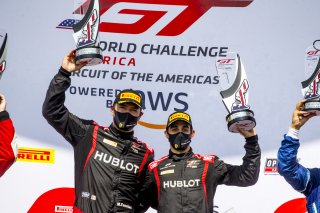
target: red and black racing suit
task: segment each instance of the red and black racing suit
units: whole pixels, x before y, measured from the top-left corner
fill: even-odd
[[[71,83],[70,74],[61,67],[59,71],[54,77],[49,86],[43,106],[43,114],[47,121],[74,147],[75,175],[75,184],[76,198],[74,206],[74,212],[93,213],[130,213],[137,212],[137,200],[139,192],[145,187],[145,178],[148,165],[154,158],[153,150],[144,143],[133,137],[133,134],[122,134],[115,129],[112,125],[108,128],[104,128],[95,124],[91,121],[81,119],[69,112],[64,105],[65,99],[65,92],[69,87]]]
[[[257,182],[259,174],[261,153],[257,136],[253,136],[246,139],[246,143],[244,147],[246,151],[242,165],[238,166],[227,164],[214,155],[203,156],[194,154],[191,149],[188,153],[181,155],[177,155],[170,152],[169,155],[151,163],[149,167],[152,183],[148,191],[150,195],[148,200],[144,200],[146,206],[150,205],[154,208],[158,210],[158,213],[213,213],[213,199],[218,185],[222,184],[243,187],[253,185]],[[155,200],[151,198],[157,198]]]
[[[4,111],[0,112],[0,177],[8,170],[15,161],[17,154],[18,151],[17,146],[15,140],[15,130],[12,122],[7,111]]]

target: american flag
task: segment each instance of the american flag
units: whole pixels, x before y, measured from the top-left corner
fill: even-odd
[[[60,23],[56,28],[67,29],[72,29],[74,25],[78,23],[79,21],[80,20],[70,19],[66,19]]]

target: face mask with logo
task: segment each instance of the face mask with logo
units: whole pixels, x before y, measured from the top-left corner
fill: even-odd
[[[180,132],[179,133],[173,134],[169,134],[169,141],[172,147],[177,150],[182,151],[180,150],[185,150],[191,142],[191,134],[187,134]]]
[[[139,121],[139,117],[136,117],[132,115],[129,113],[122,113],[115,110],[114,111],[115,114],[114,119],[114,123],[120,130],[127,131],[131,131],[137,124],[138,119]]]

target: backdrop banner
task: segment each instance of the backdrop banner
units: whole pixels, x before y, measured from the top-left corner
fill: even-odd
[[[169,144],[163,133],[168,115],[177,110],[185,111],[191,115],[196,134],[191,144],[196,154],[215,154],[228,163],[241,164],[244,153],[244,140],[242,136],[228,131],[226,119],[227,112],[220,96],[219,76],[216,67],[216,60],[234,51],[240,55],[250,82],[250,106],[253,110],[262,153],[260,178],[256,185],[246,188],[219,186],[215,198],[215,212],[257,213],[286,212],[285,207],[304,205],[303,195],[293,190],[277,172],[277,152],[284,134],[288,131],[293,110],[298,100],[302,99],[301,83],[305,78],[305,50],[320,38],[320,30],[318,26],[320,1],[285,0],[281,1],[243,0],[169,0],[165,1],[153,0],[100,0],[99,44],[102,50],[102,64],[84,67],[71,75],[72,83],[66,94],[66,105],[71,112],[81,118],[94,120],[102,126],[108,126],[113,121],[109,110],[119,90],[132,88],[140,91],[145,99],[144,114],[135,130],[135,135],[155,149],[156,159],[168,154]],[[71,50],[76,48],[72,35],[74,25],[80,21],[74,18],[87,7],[88,1],[74,9],[74,2],[61,0],[51,1],[36,1],[0,0],[0,26],[8,35],[6,70],[0,82],[0,92],[7,97],[7,109],[14,123],[18,137],[19,153],[17,161],[0,180],[1,197],[0,202],[1,212],[25,213],[51,212],[72,212],[72,197],[62,195],[73,194],[74,180],[74,160],[72,146],[52,128],[42,116],[42,106],[49,83],[60,67],[63,57]],[[319,167],[320,163],[316,153],[320,145],[319,133],[316,129],[319,125],[319,117],[314,117],[300,131],[301,147],[299,151],[299,161],[307,167]],[[156,212],[151,209],[147,212]]]

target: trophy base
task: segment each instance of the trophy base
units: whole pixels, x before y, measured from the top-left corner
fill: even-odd
[[[320,101],[318,100],[307,100],[304,104],[304,110],[309,112],[313,112],[316,113],[317,117],[318,116],[320,115]]]
[[[102,63],[103,59],[100,47],[90,46],[89,47],[85,47],[77,49],[76,52],[76,64],[79,64],[86,63],[87,66],[91,66],[96,65]]]
[[[229,114],[226,118],[228,125],[228,129],[230,132],[237,133],[239,132],[238,129],[239,128],[246,131],[253,129],[256,125],[256,121],[255,120],[253,111],[246,109],[247,110],[237,111],[233,112]]]

